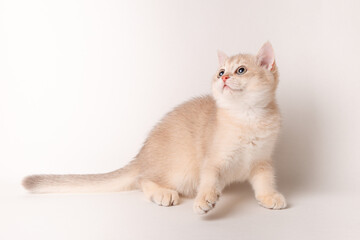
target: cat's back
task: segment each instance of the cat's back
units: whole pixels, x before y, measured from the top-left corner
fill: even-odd
[[[205,96],[197,97],[183,103],[175,108],[165,116],[160,127],[165,128],[169,128],[169,127],[173,130],[179,128],[183,131],[185,127],[185,129],[190,131],[189,133],[195,134],[199,134],[209,128],[215,123],[216,119],[216,112],[217,110],[215,101],[213,97],[209,95]]]
[[[187,152],[192,152],[194,154],[204,147],[204,139],[208,139],[212,137],[216,123],[216,114],[217,110],[215,101],[212,96],[205,96],[197,97],[183,103],[173,109],[172,111],[165,115],[163,119],[154,127],[145,143],[144,148],[144,152],[151,151],[151,152],[155,149],[161,149],[165,152],[173,152],[173,148],[182,149]]]
[[[215,101],[213,97],[209,95],[205,95],[205,96],[196,97],[189,100],[181,104],[173,109],[174,110],[169,113],[169,116],[183,116],[192,119],[195,117],[199,118],[204,117],[209,117],[209,115],[215,115],[216,113],[216,105]]]

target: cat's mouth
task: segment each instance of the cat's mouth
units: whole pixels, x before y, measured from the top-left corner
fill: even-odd
[[[227,89],[228,90],[234,90],[232,88],[225,84],[223,87],[223,90]]]
[[[224,90],[237,91],[243,91],[243,89],[235,89],[225,84],[224,85],[222,89],[224,92]]]

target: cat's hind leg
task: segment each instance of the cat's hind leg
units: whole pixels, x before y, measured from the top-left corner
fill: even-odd
[[[179,204],[180,200],[178,192],[174,190],[166,188],[164,188],[154,182],[153,182],[149,180],[142,180],[141,183],[140,181],[142,190],[147,198],[151,201],[159,205],[160,206],[174,206]]]

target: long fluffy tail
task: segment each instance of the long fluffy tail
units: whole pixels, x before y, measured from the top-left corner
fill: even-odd
[[[83,175],[79,174],[59,175],[32,175],[24,178],[22,184],[28,190],[33,193],[74,193],[97,192],[112,192],[130,190],[137,188],[137,171],[131,167],[127,166],[127,167],[109,173],[97,174],[87,174]]]

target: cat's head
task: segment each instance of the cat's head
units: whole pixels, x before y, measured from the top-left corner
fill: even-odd
[[[241,54],[229,57],[222,52],[218,51],[219,67],[213,78],[212,87],[213,96],[220,107],[229,108],[235,108],[239,105],[247,104],[251,107],[255,106],[266,107],[274,98],[278,80],[277,68],[275,64],[274,52],[270,43],[266,42],[259,51],[257,55]]]

